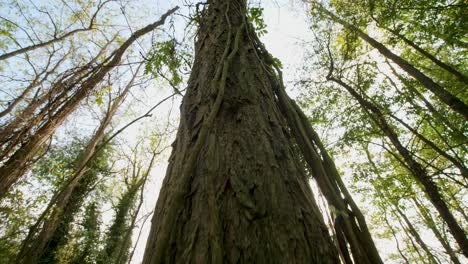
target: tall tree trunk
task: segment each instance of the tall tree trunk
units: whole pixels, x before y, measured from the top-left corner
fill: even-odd
[[[437,225],[425,206],[421,204],[416,197],[412,197],[412,199],[418,209],[419,213],[419,215],[421,215],[424,220],[426,226],[429,227],[435,236],[441,244],[445,250],[445,252],[450,258],[454,264],[460,264],[460,262],[454,251],[450,245],[448,241],[446,241],[441,233],[438,228]]]
[[[90,189],[98,179],[97,175],[85,175],[77,185],[75,189],[70,196],[69,201],[64,208],[60,208],[62,211],[58,214],[53,215],[58,218],[56,230],[51,230],[50,238],[43,251],[40,257],[39,263],[60,264],[57,258],[57,252],[69,242],[71,225],[80,209]]]
[[[401,119],[396,116],[392,114],[389,114],[390,117],[395,120],[406,128],[413,134],[440,155],[447,159],[449,161],[456,167],[459,169],[461,175],[466,179],[468,179],[468,170],[463,163],[460,162],[456,159],[440,148],[433,142],[425,137]]]
[[[357,27],[340,18],[325,8],[321,4],[317,4],[318,8],[322,11],[334,21],[340,24],[346,28],[357,33],[360,37],[370,45],[375,48],[385,57],[393,61],[408,74],[417,80],[436,96],[444,103],[448,105],[453,110],[461,114],[466,119],[468,119],[468,107],[465,103],[445,89],[412,65],[410,63],[394,53],[382,44]]]
[[[443,199],[441,194],[438,189],[437,185],[433,181],[421,164],[416,161],[408,149],[404,147],[395,131],[386,120],[381,110],[375,105],[363,97],[350,86],[339,79],[330,75],[327,78],[341,86],[346,90],[354,97],[369,116],[389,139],[403,159],[406,165],[418,183],[422,184],[424,192],[425,192],[436,209],[447,224],[451,233],[459,245],[464,255],[468,257],[468,241],[464,229],[459,224]]]
[[[411,104],[417,111],[417,113],[422,115],[427,114],[427,110],[431,113],[431,117],[435,120],[443,124],[453,132],[450,134],[455,134],[459,137],[463,138],[464,134],[453,124],[448,120],[448,118],[438,111],[434,105],[426,99],[424,95],[419,92],[410,81],[396,71],[392,64],[387,61],[386,64],[391,68],[392,72],[403,85],[406,91],[406,93],[400,90],[397,84],[393,81],[391,77],[387,76],[387,78],[395,89],[397,90],[399,94],[407,98],[407,102]],[[424,104],[425,108],[418,104],[419,100]]]
[[[106,129],[111,122],[114,115],[123,101],[132,86],[138,72],[138,69],[128,84],[119,96],[111,102],[107,112],[100,125],[86,147],[82,156],[77,161],[75,165],[75,172],[70,179],[65,185],[63,190],[58,195],[56,199],[52,199],[51,203],[46,210],[51,209],[51,213],[45,220],[39,235],[30,243],[29,238],[35,230],[25,240],[21,251],[18,255],[18,263],[37,263],[45,253],[53,249],[47,249],[47,247],[52,240],[57,231],[57,229],[65,219],[64,219],[66,208],[75,202],[70,200],[80,191],[79,184],[93,179],[84,179],[89,162],[95,155],[96,149],[98,145],[104,137]]]
[[[276,85],[265,70],[266,63],[254,41],[250,26],[246,21],[246,0],[210,0],[200,23],[194,64],[186,93],[181,108],[181,121],[166,175],[157,203],[143,261],[144,264],[173,263],[339,263],[338,255],[315,201],[297,149],[275,98],[274,90]]]
[[[405,213],[398,208],[398,205],[393,205],[395,206],[395,210],[400,217],[405,223],[408,229],[409,234],[411,234],[419,245],[423,250],[425,252],[430,264],[440,264],[440,260],[436,259],[436,257],[432,253],[428,246],[422,239],[419,233],[405,214]]]
[[[116,214],[112,223],[106,236],[106,243],[103,250],[97,260],[97,264],[111,263],[114,264],[125,264],[127,261],[129,252],[131,245],[131,239],[127,239],[127,233],[131,234],[133,229],[130,220],[132,207],[134,207],[135,199],[143,183],[144,179],[142,178],[128,187],[120,199],[118,204],[116,207]]]
[[[38,129],[33,137],[16,151],[0,168],[0,199],[5,195],[8,190],[25,172],[28,168],[30,162],[46,141],[65,120],[79,105],[82,101],[114,67],[118,66],[126,50],[140,37],[152,31],[156,28],[164,24],[167,17],[176,11],[178,7],[170,10],[157,21],[135,32],[102,64],[99,67],[81,86],[79,90],[42,126]]]
[[[412,41],[402,34],[401,34],[396,30],[390,28],[383,25],[371,14],[372,19],[375,21],[378,26],[388,31],[400,39],[415,50],[417,51],[425,57],[441,68],[450,73],[458,79],[466,84],[468,84],[468,76],[465,75],[453,67],[436,58],[436,57]]]

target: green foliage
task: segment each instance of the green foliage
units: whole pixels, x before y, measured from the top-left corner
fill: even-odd
[[[250,7],[248,10],[248,19],[253,25],[255,31],[259,37],[260,37],[268,33],[266,24],[265,23],[263,18],[263,14],[264,8],[258,7]]]
[[[272,56],[273,62],[279,69],[283,69],[283,65],[280,59],[277,58]]]
[[[13,34],[15,31],[17,27],[13,24],[10,22],[6,20],[0,20],[0,49],[6,49],[12,42],[12,40],[10,39],[14,38]]]
[[[362,43],[356,32],[348,30],[349,29],[343,29],[338,35],[334,43],[334,45],[336,45],[338,50],[340,50],[341,54],[345,60],[350,60],[356,57],[359,53],[359,48],[361,47]]]
[[[52,145],[46,155],[36,163],[32,170],[31,177],[35,180],[20,184],[6,199],[2,201],[5,207],[0,207],[0,218],[2,222],[2,231],[0,239],[0,263],[12,263],[30,226],[35,223],[37,215],[42,212],[50,199],[52,193],[57,193],[74,173],[77,159],[79,159],[87,139],[72,138],[69,143]],[[78,186],[71,196],[71,201],[63,212],[58,229],[53,235],[41,261],[45,263],[67,263],[60,260],[69,259],[74,248],[76,240],[80,241],[82,234],[75,234],[73,224],[79,214],[83,203],[88,196],[91,188],[100,177],[107,177],[110,173],[110,158],[113,152],[112,145],[108,145],[98,153],[90,164],[83,181],[80,181]],[[30,187],[34,188],[35,199],[31,199],[31,194],[27,191]]]
[[[110,263],[123,264],[127,263],[128,255],[131,244],[131,240],[126,240],[128,232],[131,232],[130,228],[131,228],[130,224],[132,215],[132,210],[134,206],[136,196],[141,186],[143,178],[131,182],[126,190],[120,198],[115,209],[115,215],[112,223],[105,237],[106,244],[99,256],[97,263]]]
[[[153,77],[158,78],[162,77],[168,81],[169,81],[172,86],[177,86],[182,83],[183,79],[182,77],[181,70],[186,67],[190,66],[191,56],[188,52],[180,48],[180,46],[174,38],[170,40],[161,42],[154,44],[150,52],[149,52],[147,61],[145,67],[145,74],[151,74]]]
[[[78,246],[76,250],[83,249],[81,240],[86,238],[86,231],[75,233],[72,224],[76,221],[85,200],[88,196],[93,187],[100,178],[107,177],[111,172],[110,156],[113,152],[112,145],[109,144],[98,152],[90,163],[84,176],[72,193],[69,202],[62,212],[59,225],[57,229],[52,235],[51,239],[41,259],[45,263],[67,263],[73,254],[71,249]],[[88,140],[82,140],[74,139],[72,142],[64,146],[56,147],[49,153],[48,157],[38,164],[39,169],[35,171],[42,174],[39,178],[48,179],[49,181],[55,177],[65,177],[67,180],[74,175],[74,168],[81,157],[83,148]],[[62,188],[62,184],[55,184],[57,189]],[[95,204],[88,210],[97,210]],[[46,164],[53,164],[48,169]],[[85,221],[87,216],[89,212],[85,212]],[[81,257],[86,258],[86,254]],[[65,168],[73,168],[71,169],[63,169]],[[83,228],[86,229],[86,224]]]
[[[101,222],[101,214],[97,203],[93,200],[86,208],[84,214],[84,218],[81,224],[82,228],[77,235],[79,238],[76,244],[76,248],[73,252],[74,256],[71,257],[70,264],[91,264],[96,263],[99,252],[99,249],[102,242],[101,232],[100,228]]]
[[[106,93],[111,92],[112,88],[112,86],[111,85],[107,85],[102,89],[97,92],[95,96],[95,101],[98,106],[102,106],[104,101],[104,95],[105,97]]]
[[[467,227],[465,208],[461,202],[467,197],[466,177],[453,161],[439,153],[442,152],[466,166],[467,152],[467,122],[439,100],[418,81],[409,77],[395,64],[390,63],[375,49],[362,40],[356,32],[343,26],[320,9],[313,0],[311,27],[316,37],[304,70],[304,77],[300,83],[302,87],[301,105],[307,109],[314,125],[321,133],[344,172],[354,195],[361,198],[374,237],[398,242],[401,249],[393,249],[398,253],[385,256],[386,260],[395,259],[401,261],[403,255],[412,263],[433,263],[433,259],[440,258],[442,263],[450,262],[451,258],[442,243],[448,243],[456,253],[445,223],[438,216],[437,212],[399,153],[376,121],[376,117],[369,114],[343,86],[325,79],[330,73],[331,55],[334,67],[332,75],[350,86],[360,95],[381,111],[382,116],[414,159],[423,166],[462,227]],[[357,27],[412,64],[461,100],[468,102],[467,85],[417,51],[388,29],[395,30],[428,52],[466,75],[468,66],[466,56],[466,27],[451,29],[453,24],[464,25],[466,18],[459,15],[466,12],[466,4],[461,1],[448,2],[434,1],[352,1],[332,0],[326,8],[339,17]],[[428,243],[429,251],[422,250],[403,219],[402,215],[406,216],[417,231],[421,231],[423,243]],[[417,200],[435,219],[421,218],[421,209],[413,206]],[[436,232],[442,236],[437,239]],[[309,77],[311,72],[317,74]],[[460,31],[465,32],[462,38]]]
[[[39,181],[43,181],[51,183],[54,187],[58,188],[74,173],[75,167],[75,160],[80,154],[82,150],[83,146],[83,141],[77,138],[73,138],[71,143],[64,146],[52,146],[49,151],[44,158],[38,161],[36,165],[33,169],[33,174],[36,175]]]
[[[39,181],[43,181],[51,184],[55,188],[59,188],[74,172],[77,160],[80,159],[83,150],[88,139],[73,138],[71,142],[65,145],[60,145],[52,146],[44,158],[38,161],[36,165],[33,169],[33,173]],[[98,153],[90,164],[87,174],[95,174],[93,175],[106,174],[109,172],[109,158],[112,154],[113,151],[110,143],[107,146]]]

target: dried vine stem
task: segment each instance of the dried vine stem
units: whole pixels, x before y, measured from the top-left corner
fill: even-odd
[[[256,51],[257,56],[267,74],[275,84],[274,91],[277,97],[279,106],[283,111],[284,116],[301,150],[303,157],[310,168],[318,184],[320,189],[325,196],[330,206],[330,214],[335,218],[335,231],[339,240],[340,247],[343,258],[346,263],[350,263],[351,257],[347,249],[344,245],[349,244],[354,260],[360,263],[383,263],[372,239],[363,215],[347,190],[333,162],[307,118],[303,112],[291,98],[286,94],[281,70],[278,66],[275,61],[255,34],[249,32]]]

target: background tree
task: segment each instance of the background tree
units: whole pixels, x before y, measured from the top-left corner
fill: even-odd
[[[410,64],[421,69],[427,76],[447,87],[462,100],[466,102],[465,90],[466,84],[460,76],[466,73],[466,65],[446,63],[458,56],[463,57],[453,45],[440,47],[432,41],[437,37],[429,35],[433,33],[417,26],[410,29],[406,24],[414,15],[419,18],[414,23],[428,24],[432,14],[438,10],[443,13],[438,19],[442,26],[461,20],[450,16],[460,12],[458,4],[444,6],[440,3],[397,1],[391,5],[382,1],[359,1],[352,7],[345,1],[334,1],[327,5],[314,2],[311,6],[311,27],[315,36],[309,63],[305,68],[305,74],[315,73],[312,78],[302,78],[303,96],[301,105],[308,107],[312,122],[318,122],[318,130],[325,139],[328,148],[340,162],[346,161],[346,171],[353,171],[351,185],[353,193],[358,193],[378,209],[371,215],[375,226],[387,225],[385,237],[397,239],[397,253],[392,257],[408,261],[448,262],[459,263],[460,253],[464,254],[466,241],[466,220],[458,202],[466,195],[466,121],[459,115],[455,114],[420,82],[399,69],[399,65],[373,49],[377,46],[366,41],[364,34],[384,46],[394,54],[406,60]],[[407,180],[411,167],[395,145],[394,138],[399,138],[400,146],[408,150],[406,155],[426,171],[426,178],[434,183],[433,189],[438,191],[458,226],[452,236],[447,233],[447,225],[439,222],[445,218],[436,215],[435,222],[426,217],[419,221],[421,210],[434,212],[438,203],[429,204],[427,192],[418,192],[419,184]],[[404,245],[414,249],[409,257]],[[329,126],[340,132],[335,134],[329,133]],[[387,219],[376,215],[385,210]],[[433,237],[428,239],[427,232],[422,230],[431,230]],[[349,157],[372,157],[372,159],[353,159]],[[402,228],[391,226],[394,222]],[[443,49],[449,53],[454,57],[447,56]]]

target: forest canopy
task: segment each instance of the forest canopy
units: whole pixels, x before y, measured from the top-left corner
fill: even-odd
[[[440,263],[466,263],[468,256],[468,2],[461,0],[264,0],[153,1],[117,0],[0,0],[0,264],[7,263],[326,263]]]

